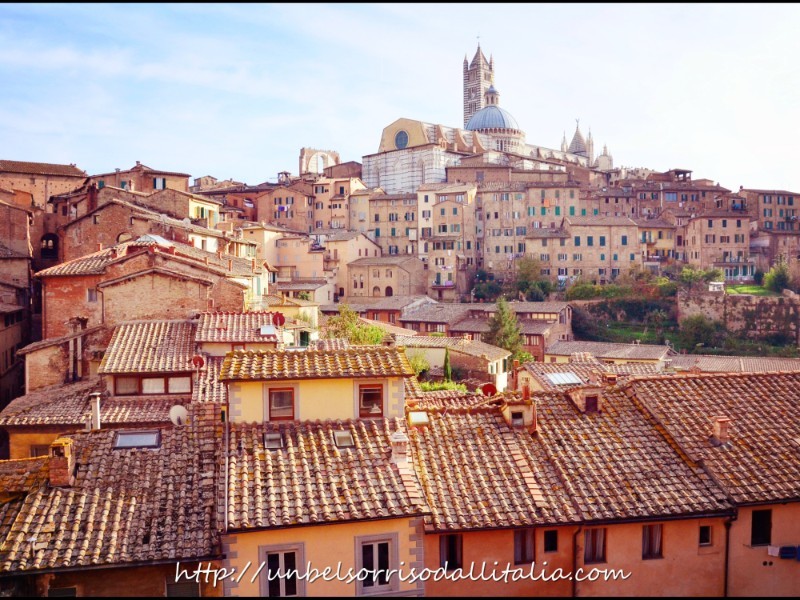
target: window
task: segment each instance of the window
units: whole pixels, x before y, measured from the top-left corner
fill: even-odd
[[[87,289],[87,301],[90,302],[97,302],[97,290],[92,288],[88,288],[90,289]]]
[[[460,568],[462,567],[462,534],[447,534],[440,537],[440,567],[444,568],[448,571]]]
[[[295,418],[294,403],[294,388],[271,388],[269,391],[269,420],[292,420]]]
[[[157,177],[153,179],[153,185],[154,189],[158,190],[162,190],[166,188],[166,178],[159,178]]]
[[[574,246],[576,247],[580,247],[581,243],[580,240],[580,236],[575,236],[574,239]]]
[[[398,590],[398,577],[389,577],[388,570],[397,568],[398,562],[397,558],[398,550],[397,533],[389,536],[372,536],[356,538],[357,548],[357,571],[364,570],[365,577],[362,581],[360,576],[357,582],[357,595],[388,592]]]
[[[558,530],[544,530],[544,552],[556,552],[558,549]]]
[[[525,529],[514,531],[514,565],[530,563],[534,561],[534,529]]]
[[[359,385],[359,417],[364,418],[383,417],[383,386],[379,384],[372,384],[370,385]]]
[[[628,236],[625,235],[621,236],[621,245],[625,246],[626,244],[627,246],[627,237]]]
[[[604,247],[605,245],[605,236],[599,236],[599,246]]]
[[[755,510],[752,512],[751,535],[751,546],[768,545],[771,543],[771,508],[764,510]]]
[[[708,546],[712,545],[711,538],[711,526],[707,525],[701,525],[699,528],[699,546]]]
[[[584,564],[605,562],[605,540],[606,528],[585,529],[584,552]]]
[[[643,526],[642,543],[642,559],[653,559],[662,558],[662,524],[656,524],[654,525],[647,525]]]
[[[156,448],[160,446],[160,431],[155,430],[153,431],[140,431],[136,432],[126,431],[121,431],[116,433],[114,445],[114,449],[145,448]]]
[[[303,545],[298,546],[286,546],[262,547],[259,552],[264,558],[264,567],[262,571],[260,584],[262,596],[278,597],[305,596],[304,580],[297,578],[298,570],[304,566],[303,551]]]

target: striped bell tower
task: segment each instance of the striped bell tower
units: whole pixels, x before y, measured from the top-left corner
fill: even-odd
[[[479,45],[475,55],[470,64],[465,55],[463,66],[464,112],[464,128],[475,113],[485,107],[485,93],[494,82],[493,57],[487,60]]]

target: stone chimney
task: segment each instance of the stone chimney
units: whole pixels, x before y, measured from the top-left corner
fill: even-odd
[[[232,258],[229,258],[228,261],[228,270],[231,271],[233,270],[233,262]]]
[[[98,430],[101,428],[100,413],[100,408],[101,392],[93,392],[90,394],[91,414],[91,426],[92,430]]]
[[[98,243],[97,246],[97,251],[102,251],[103,249],[103,245],[102,243]]]
[[[391,448],[391,462],[400,465],[408,464],[408,438],[404,432],[398,429],[390,436]]]
[[[720,445],[728,443],[730,440],[730,436],[729,431],[731,419],[724,416],[716,416],[713,421],[713,437]]]
[[[75,459],[73,451],[73,440],[70,438],[60,437],[53,442],[50,447],[49,460],[49,475],[50,485],[54,487],[62,487],[71,486],[74,481],[74,477]]]

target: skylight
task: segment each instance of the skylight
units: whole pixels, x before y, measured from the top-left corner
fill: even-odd
[[[333,431],[333,436],[334,442],[338,448],[350,448],[355,446],[354,440],[350,431],[341,430]]]
[[[160,431],[155,430],[153,431],[139,431],[133,432],[121,431],[116,434],[114,445],[114,449],[149,448],[156,448],[160,447]]]
[[[547,373],[546,376],[553,385],[579,385],[583,383],[581,379],[575,374],[571,372],[560,372],[558,373]]]
[[[266,449],[280,449],[284,447],[283,439],[282,435],[278,432],[268,432],[264,434],[264,441]]]

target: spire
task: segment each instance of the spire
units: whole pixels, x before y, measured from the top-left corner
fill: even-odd
[[[568,151],[568,147],[566,139],[566,134],[564,130],[561,146],[561,150],[562,152],[566,152]]]
[[[579,126],[579,119],[576,119],[576,129],[571,142],[568,150],[570,153],[577,154],[583,156],[587,156],[588,154],[587,150],[586,143],[580,131]]]

